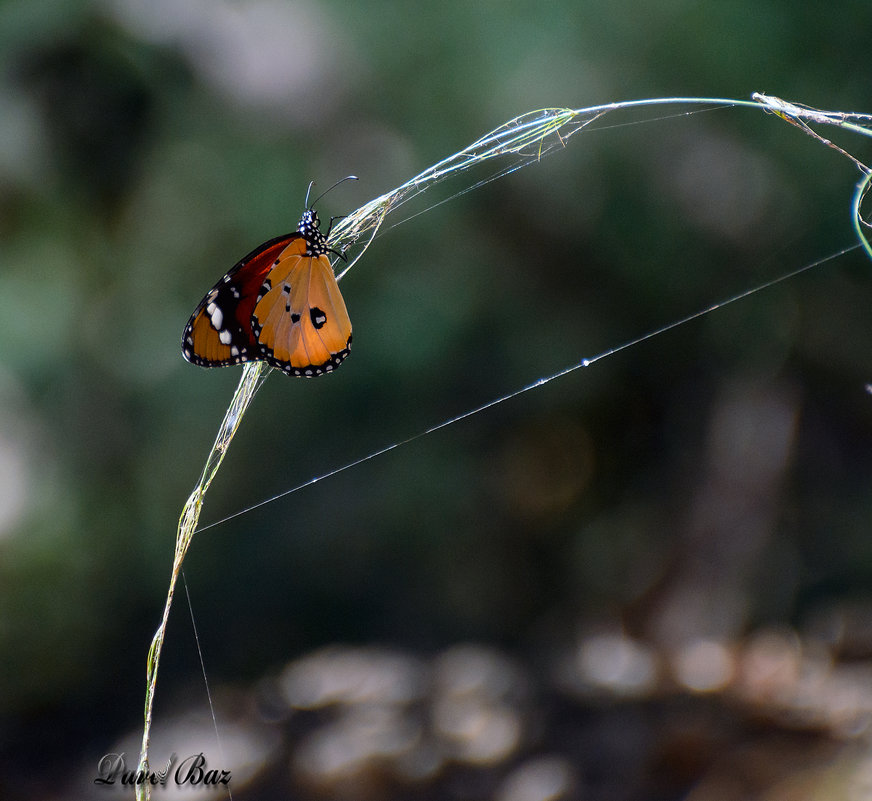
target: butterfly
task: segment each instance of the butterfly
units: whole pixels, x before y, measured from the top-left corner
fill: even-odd
[[[328,257],[329,249],[316,212],[308,206],[295,232],[268,240],[239,261],[201,300],[184,329],[181,346],[184,359],[201,367],[218,367],[262,360],[292,376],[315,377],[335,370],[349,353],[352,340],[351,322]]]

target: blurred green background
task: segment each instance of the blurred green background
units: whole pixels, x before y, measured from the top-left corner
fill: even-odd
[[[856,251],[195,537],[185,570],[211,687],[252,730],[280,732],[281,748],[259,755],[248,790],[232,757],[238,798],[774,798],[800,767],[837,775],[819,797],[835,798],[865,764],[872,657],[872,448],[872,286],[867,258]],[[203,371],[182,361],[181,329],[201,296],[243,253],[297,225],[307,185],[358,174],[320,202],[321,219],[351,211],[525,110],[677,95],[744,97],[761,90],[826,109],[870,111],[869,3],[722,2],[318,2],[196,0],[4,1],[0,13],[0,795],[31,800],[121,796],[92,784],[100,757],[141,726],[146,652],[165,600],[176,524],[240,374],[238,369]],[[467,173],[399,209],[341,286],[354,324],[354,349],[338,373],[312,382],[272,375],[253,403],[207,499],[201,522],[216,520],[575,363],[853,244],[848,203],[858,172],[850,162],[770,115],[739,109],[675,116],[673,106],[606,117],[543,160],[392,227],[491,174]],[[464,644],[525,676],[520,733],[513,747],[476,762],[446,751],[429,711],[420,714],[421,735],[439,756],[433,771],[397,777],[380,757],[343,783],[298,761],[323,722],[263,686],[324,646],[403,654],[424,688],[411,706],[428,707],[447,657]],[[176,600],[158,686],[156,722],[183,717],[207,704],[189,614],[182,594]],[[827,677],[848,662],[855,678],[841,730],[826,714],[796,722],[783,688],[816,666]],[[676,665],[706,643],[720,648],[723,679],[693,684]],[[738,754],[770,767],[739,783],[722,761]],[[754,694],[758,650],[784,669]],[[868,142],[839,131],[821,131],[868,162]],[[622,684],[634,654],[658,670]],[[564,772],[523,772],[542,753]],[[528,776],[568,776],[551,795]],[[799,706],[828,709],[819,686]],[[185,753],[212,749],[207,730]],[[313,712],[335,722],[336,700]]]

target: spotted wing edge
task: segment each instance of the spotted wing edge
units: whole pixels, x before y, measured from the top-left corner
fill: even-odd
[[[210,289],[196,307],[184,329],[181,341],[182,354],[185,359],[195,365],[208,368],[235,365],[264,358],[258,351],[256,339],[251,329],[251,314],[258,300],[263,282],[273,266],[275,258],[265,260],[264,265],[258,265],[253,275],[244,282],[242,294],[233,282],[236,275],[279,244],[283,247],[276,252],[276,257],[296,239],[301,238],[299,231],[278,236],[264,242],[241,259]],[[238,351],[228,359],[212,360],[194,353],[192,334],[195,323],[208,306],[223,295],[228,296],[233,306],[232,327],[227,327],[229,342],[221,344],[234,348]],[[215,332],[219,332],[210,318],[209,323]],[[225,322],[223,309],[221,322]]]

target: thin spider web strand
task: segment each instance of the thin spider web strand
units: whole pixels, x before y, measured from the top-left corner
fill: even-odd
[[[216,521],[197,529],[196,534],[218,526],[352,468],[356,467],[449,426],[471,417],[565,376],[581,368],[590,366],[597,362],[668,332],[761,291],[765,290],[858,249],[861,245],[851,245],[820,259],[741,292],[621,344],[573,364],[524,386],[434,425],[426,429],[317,476]]]
[[[197,627],[190,593],[184,570],[180,570],[184,588],[194,636],[208,703],[216,739],[220,759],[222,764],[228,764],[224,753],[208,678],[200,639]],[[232,801],[232,791],[228,784],[227,788],[228,798]]]

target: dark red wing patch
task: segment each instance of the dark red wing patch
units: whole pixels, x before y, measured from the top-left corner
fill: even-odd
[[[258,345],[251,327],[251,318],[263,283],[281,253],[296,239],[300,239],[303,253],[306,246],[301,234],[294,232],[267,241],[239,261],[205,296],[195,310],[184,330],[182,340],[183,355],[191,363],[206,367],[214,367],[238,364],[260,358]]]

